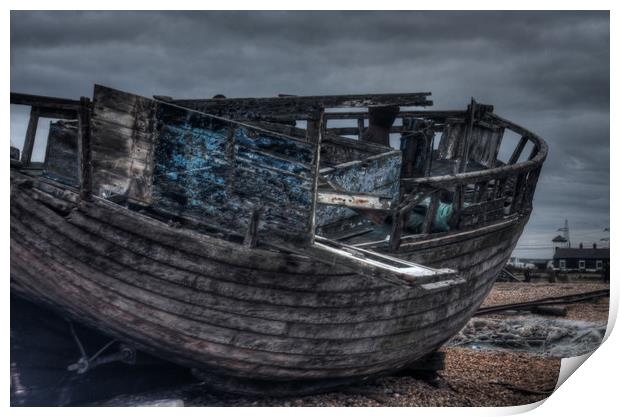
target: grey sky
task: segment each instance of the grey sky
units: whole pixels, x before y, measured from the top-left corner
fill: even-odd
[[[497,113],[533,130],[549,142],[550,152],[537,189],[532,217],[519,246],[548,245],[565,218],[569,218],[572,241],[592,243],[607,235],[602,230],[609,225],[609,85],[610,81],[609,40],[609,14],[605,12],[469,12],[54,12],[11,12],[11,91],[75,98],[91,94],[94,82],[143,95],[163,94],[179,98],[208,98],[219,92],[229,97],[250,96],[272,96],[279,93],[310,94],[432,91],[436,109],[465,108],[471,95],[480,102],[494,104]],[[23,111],[12,114],[12,141],[19,145],[24,127]],[[550,250],[516,252],[522,256],[549,256]]]

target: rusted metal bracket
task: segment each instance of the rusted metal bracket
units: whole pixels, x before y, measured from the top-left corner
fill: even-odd
[[[112,340],[107,343],[93,355],[89,357],[86,352],[84,347],[76,333],[72,322],[69,322],[70,331],[77,345],[81,355],[77,362],[74,363],[67,366],[68,371],[76,372],[78,374],[83,374],[101,365],[118,361],[129,364],[135,364],[136,350],[131,346],[124,344],[119,344],[117,351],[104,356],[100,356],[116,342],[118,341]]]

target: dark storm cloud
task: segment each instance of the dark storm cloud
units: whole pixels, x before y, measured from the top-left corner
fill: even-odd
[[[567,216],[576,239],[593,240],[609,221],[609,13],[603,12],[133,12],[11,12],[11,90],[67,97],[91,95],[93,83],[100,83],[144,95],[161,94],[177,97],[209,97],[217,93],[233,96],[271,96],[278,93],[303,94],[327,94],[373,92],[432,91],[436,108],[464,108],[470,96],[495,105],[497,112],[534,130],[549,141],[550,153],[536,194],[535,211],[522,241],[546,243]],[[14,117],[15,132],[22,126]]]

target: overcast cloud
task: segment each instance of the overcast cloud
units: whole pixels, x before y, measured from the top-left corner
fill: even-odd
[[[537,189],[532,218],[519,244],[521,248],[549,245],[566,218],[570,221],[572,242],[599,243],[609,222],[609,46],[609,14],[605,12],[250,12],[11,12],[11,91],[74,98],[91,95],[94,82],[146,96],[158,94],[181,98],[208,98],[220,92],[228,97],[351,93],[432,91],[436,109],[464,109],[472,96],[482,103],[494,104],[497,113],[529,128],[547,140],[551,149]],[[24,129],[23,111],[12,114],[12,142],[20,146]],[[551,256],[551,249],[516,252],[521,256]]]

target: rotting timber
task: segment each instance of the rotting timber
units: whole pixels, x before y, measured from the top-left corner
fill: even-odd
[[[32,107],[21,158],[11,151],[11,290],[17,295],[53,306],[63,314],[146,352],[195,369],[198,376],[224,390],[272,395],[313,392],[395,372],[433,351],[458,331],[479,307],[511,253],[529,217],[538,176],[547,153],[547,144],[533,133],[495,114],[492,107],[472,101],[466,110],[443,112],[418,108],[431,105],[429,93],[236,99],[177,100],[160,96],[150,99],[95,85],[94,96],[77,101],[11,93],[11,103]],[[44,163],[31,162],[38,120],[42,117],[61,119],[50,124]],[[521,135],[508,161],[499,161],[498,155],[505,129]],[[400,138],[400,149],[390,148],[390,136]]]

